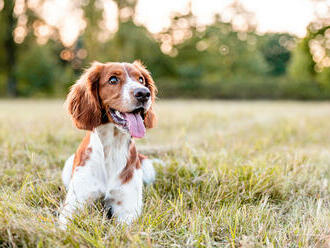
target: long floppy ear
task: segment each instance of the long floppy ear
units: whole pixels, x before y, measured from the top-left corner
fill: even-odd
[[[147,112],[144,120],[144,124],[146,128],[153,128],[157,123],[157,119],[155,113],[153,109],[153,106],[155,102],[157,91],[154,80],[152,78],[150,73],[142,63],[141,61],[134,61],[133,64],[138,67],[146,81],[146,85],[149,89],[151,93],[152,104],[148,111]]]
[[[102,116],[101,108],[99,100],[98,90],[101,71],[104,65],[95,61],[90,68],[86,70],[84,74],[80,78],[71,88],[66,100],[67,105],[69,114],[71,115],[75,124],[77,128],[87,130],[92,130],[96,127],[101,124],[102,120]]]

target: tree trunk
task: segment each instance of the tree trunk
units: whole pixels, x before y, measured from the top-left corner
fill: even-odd
[[[16,97],[17,95],[17,82],[15,74],[16,54],[17,47],[15,42],[14,41],[14,36],[13,32],[15,28],[16,24],[16,19],[13,12],[14,8],[15,2],[14,0],[5,0],[4,2],[4,6],[3,13],[5,17],[6,23],[6,37],[5,41],[6,55],[6,62],[7,84],[7,92],[8,96],[12,97]]]

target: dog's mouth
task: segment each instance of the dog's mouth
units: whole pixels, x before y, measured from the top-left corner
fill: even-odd
[[[114,109],[110,108],[109,112],[114,122],[118,125],[129,131],[130,135],[133,137],[137,138],[141,138],[145,136],[146,130],[145,125],[144,127],[145,109],[141,107],[140,107],[131,112],[124,113]]]

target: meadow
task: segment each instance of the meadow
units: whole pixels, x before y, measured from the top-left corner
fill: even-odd
[[[158,101],[156,110],[159,120],[157,128],[149,131],[146,138],[138,141],[138,149],[151,157],[161,159],[164,163],[156,164],[157,176],[156,183],[144,188],[144,208],[141,217],[129,227],[119,225],[113,220],[107,219],[100,201],[86,208],[76,216],[65,232],[57,227],[57,213],[65,195],[65,189],[61,181],[61,170],[65,161],[76,149],[84,133],[74,128],[60,100],[0,100],[0,247],[289,247],[330,247],[330,132],[330,102],[211,101]]]

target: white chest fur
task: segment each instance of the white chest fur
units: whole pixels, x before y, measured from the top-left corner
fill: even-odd
[[[129,134],[123,132],[116,127],[110,123],[97,127],[91,136],[91,142],[100,143],[100,145],[96,147],[102,155],[102,159],[103,161],[102,166],[104,170],[106,185],[108,189],[118,186],[119,181],[119,176],[127,164],[127,160],[129,156],[129,147],[131,140],[131,138]]]

